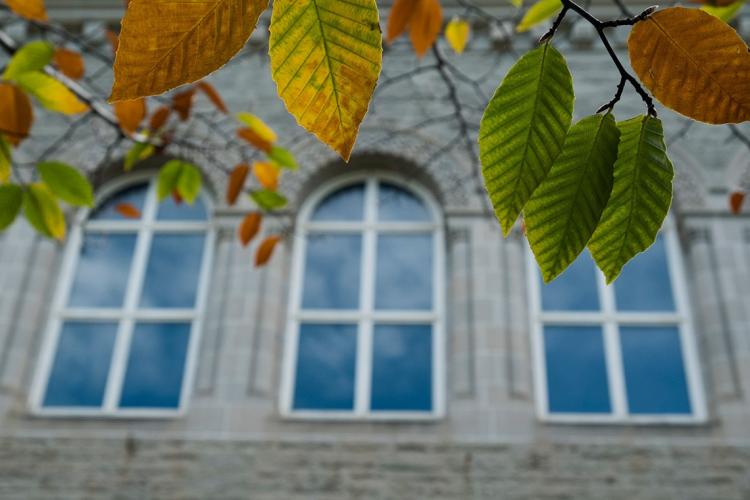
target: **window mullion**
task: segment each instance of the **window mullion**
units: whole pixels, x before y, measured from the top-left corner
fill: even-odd
[[[105,392],[104,405],[104,412],[116,412],[124,378],[133,330],[135,322],[134,318],[145,274],[152,238],[152,232],[151,225],[155,217],[158,206],[155,190],[155,182],[151,181],[144,203],[144,210],[142,216],[142,224],[139,230],[126,291],[123,309],[123,318],[119,326],[117,336],[113,350],[111,363]]]
[[[623,366],[619,335],[619,326],[616,320],[616,310],[614,292],[614,286],[607,286],[603,273],[597,271],[597,280],[602,310],[604,318],[603,329],[606,363],[609,389],[613,415],[617,418],[624,418],[628,415]]]

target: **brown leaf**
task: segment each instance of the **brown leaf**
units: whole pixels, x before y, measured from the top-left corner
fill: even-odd
[[[152,115],[149,124],[149,129],[155,132],[161,129],[165,125],[171,114],[171,109],[166,106],[160,106]]]
[[[24,91],[14,85],[7,83],[0,83],[0,123],[0,133],[4,134],[11,143],[16,146],[24,139],[28,136],[33,120],[33,109],[29,98]]]
[[[72,79],[77,80],[81,79],[84,75],[85,71],[84,61],[80,53],[64,48],[57,48],[54,55],[54,62],[57,67],[63,74]]]
[[[238,197],[244,186],[245,181],[250,169],[249,165],[242,163],[244,164],[239,164],[234,168],[230,174],[228,184],[227,186],[226,199],[227,204],[231,206],[235,204]]]
[[[176,205],[180,205],[183,203],[183,199],[177,189],[176,189],[172,191],[171,195],[173,200]]]
[[[213,104],[217,109],[223,113],[227,114],[229,111],[220,95],[213,85],[204,81],[197,83],[196,85],[207,97]]]
[[[278,188],[279,176],[280,175],[279,168],[271,162],[255,162],[253,165],[253,172],[260,185],[269,190],[274,191]]]
[[[120,101],[113,104],[114,111],[122,130],[131,135],[136,132],[147,113],[146,103],[145,99],[137,99],[128,101]]]
[[[238,236],[239,240],[243,246],[247,246],[250,242],[257,234],[260,229],[262,218],[262,214],[258,212],[253,212],[246,215],[243,219],[238,229]]]
[[[46,22],[48,18],[43,0],[5,0],[5,2],[10,9],[17,14],[30,20]]]
[[[677,7],[660,10],[633,27],[628,42],[631,64],[640,79],[659,101],[674,110],[693,119],[713,124],[738,123],[750,120],[750,55],[746,44],[733,28],[719,19],[701,10]]]
[[[259,150],[269,153],[272,149],[273,145],[269,142],[263,139],[261,136],[251,129],[246,127],[237,129],[237,135]]]
[[[417,55],[421,57],[430,49],[437,39],[441,31],[442,19],[442,12],[439,0],[416,0],[415,10],[409,24],[409,32],[413,47]]]
[[[196,91],[194,87],[187,90],[173,95],[172,109],[177,112],[180,119],[183,122],[189,120]]]
[[[138,219],[142,216],[140,210],[130,203],[121,203],[115,206],[115,210],[121,215],[126,218],[133,219]]]
[[[408,25],[418,0],[395,0],[393,4],[389,15],[387,29],[387,35],[386,39],[389,44],[404,32]]]
[[[266,237],[266,239],[261,243],[256,253],[255,264],[256,267],[260,267],[266,264],[270,259],[273,254],[274,250],[276,246],[280,241],[281,237],[277,235]]]
[[[744,191],[735,191],[730,194],[729,201],[730,209],[733,214],[738,214],[742,211],[742,207],[747,193]]]

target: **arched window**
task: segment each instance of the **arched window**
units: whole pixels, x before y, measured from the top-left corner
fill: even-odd
[[[199,197],[193,205],[177,204],[171,197],[159,203],[156,197],[156,179],[141,177],[106,191],[98,207],[72,228],[64,259],[60,282],[52,308],[49,328],[32,397],[32,408],[39,413],[54,415],[173,416],[185,407],[203,308],[212,240],[205,200]],[[130,207],[130,217],[123,216],[123,204]]]
[[[439,210],[428,194],[417,187],[407,188],[388,176],[364,177],[354,176],[341,180],[323,189],[303,206],[299,216],[287,337],[281,405],[283,414],[302,417],[385,418],[435,418],[443,413],[443,236]]]
[[[652,247],[627,264],[615,282],[609,286],[586,250],[563,274],[550,284],[544,285],[529,250],[530,295],[537,403],[540,417],[546,420],[572,422],[691,423],[705,420],[705,406],[691,318],[676,234],[669,219]]]

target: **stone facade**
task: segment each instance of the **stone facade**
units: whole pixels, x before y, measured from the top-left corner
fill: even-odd
[[[353,169],[381,169],[427,188],[441,204],[446,225],[447,360],[447,414],[432,422],[384,422],[308,421],[283,418],[279,411],[279,390],[293,239],[288,237],[268,267],[256,271],[250,264],[253,253],[237,244],[234,229],[247,207],[226,208],[217,195],[212,220],[217,232],[209,293],[192,393],[185,415],[170,419],[56,418],[34,415],[28,404],[64,247],[41,238],[21,221],[0,236],[0,499],[82,498],[165,499],[423,498],[634,499],[750,499],[750,212],[732,217],[726,207],[727,186],[736,182],[749,155],[738,142],[727,143],[728,130],[695,124],[685,134],[682,119],[662,109],[677,177],[673,219],[678,230],[707,401],[708,421],[693,425],[610,425],[552,424],[536,418],[527,291],[526,245],[519,231],[503,240],[466,155],[454,150],[434,158],[433,154],[455,131],[448,125],[413,131],[409,125],[440,112],[441,82],[417,75],[378,96],[366,121],[349,167],[311,139],[294,146],[303,168],[285,180],[283,190],[291,195],[291,208],[271,221],[270,230],[293,226],[297,207],[321,181]],[[212,77],[232,109],[252,109],[287,137],[300,133],[278,99],[264,58],[249,54]],[[607,59],[583,30],[575,31],[562,44],[576,78],[576,117],[588,115],[610,96],[616,82]],[[489,59],[497,67],[484,86],[491,92],[515,56],[497,50],[480,30],[469,51],[455,63],[473,76],[487,71]],[[399,44],[386,53],[386,69],[391,75],[418,62]],[[203,164],[210,192],[223,193],[224,175]],[[86,165],[86,147],[96,147],[96,139],[83,138],[69,161]],[[639,101],[629,98],[616,109],[620,118],[641,112]],[[52,120],[38,124],[42,141],[62,125]],[[252,39],[248,52],[262,51],[262,36]],[[218,158],[231,167],[235,158]]]

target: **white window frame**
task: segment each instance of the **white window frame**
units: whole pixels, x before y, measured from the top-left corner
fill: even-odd
[[[597,312],[566,311],[562,312],[546,312],[541,309],[541,279],[533,254],[527,244],[527,269],[533,356],[537,417],[542,421],[553,423],[592,424],[698,424],[706,422],[707,414],[693,319],[691,315],[680,246],[672,218],[668,217],[661,232],[664,243],[675,307],[675,312],[624,312],[616,310],[614,286],[607,286],[603,273],[596,269],[600,308]],[[678,328],[688,392],[692,414],[659,414],[653,415],[629,414],[622,356],[620,349],[619,328],[621,326],[673,326]],[[575,413],[557,413],[549,411],[547,386],[546,363],[543,329],[545,325],[562,326],[601,326],[611,406],[611,412],[607,414]]]
[[[294,242],[292,276],[285,341],[280,400],[280,414],[289,419],[330,420],[420,421],[441,419],[445,413],[445,323],[444,228],[442,214],[438,204],[427,190],[415,183],[390,173],[368,172],[341,176],[319,189],[303,203],[298,216]],[[428,412],[416,411],[373,411],[369,409],[372,371],[373,341],[373,328],[374,324],[432,324],[432,410]],[[357,347],[355,369],[354,409],[345,411],[305,410],[293,410],[293,401],[300,327],[300,323],[352,323],[357,325]],[[433,238],[433,307],[431,311],[417,312],[390,310],[376,311],[374,307],[377,234],[386,233],[431,233]],[[306,235],[310,231],[346,234],[363,234],[360,268],[360,308],[356,310],[303,310],[301,305],[306,251]],[[433,220],[426,222],[377,222],[377,183],[382,181],[401,187],[417,197],[429,210]],[[365,183],[364,221],[310,221],[313,211],[326,197],[339,189],[358,183]]]
[[[212,206],[208,196],[201,194],[201,200],[207,209],[206,221],[157,221],[156,216],[159,203],[156,198],[157,176],[152,172],[143,172],[122,177],[108,184],[98,193],[96,206],[126,188],[140,183],[149,182],[140,220],[88,220],[91,210],[81,210],[77,213],[67,242],[46,332],[29,398],[30,411],[34,415],[50,417],[174,418],[184,417],[191,396],[206,302],[216,232],[210,221]],[[160,322],[190,322],[191,325],[178,408],[118,408],[134,326],[137,321]],[[60,332],[65,321],[77,319],[88,321],[105,321],[118,323],[102,405],[98,408],[66,407],[44,407],[43,401],[56,353]],[[205,235],[205,240],[200,272],[197,284],[195,308],[185,309],[139,309],[138,304],[144,281],[153,235],[157,230],[159,234],[171,233],[182,234],[199,232]],[[93,308],[67,307],[67,302],[74,280],[84,234],[99,233],[134,233],[138,235],[134,250],[122,308]]]

